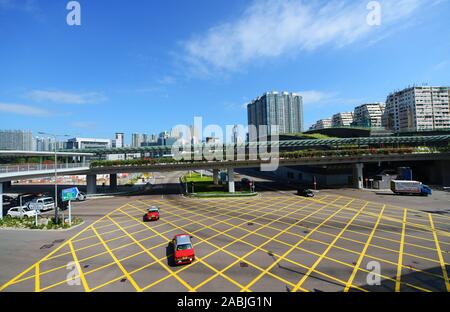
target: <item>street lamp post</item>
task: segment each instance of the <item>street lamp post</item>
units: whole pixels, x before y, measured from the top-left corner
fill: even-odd
[[[55,212],[54,216],[55,220],[56,225],[59,221],[58,210],[58,188],[57,175],[58,177],[57,170],[57,139],[58,135],[41,132],[39,132],[39,134],[52,136],[54,139],[54,177],[55,181],[54,185],[55,187],[54,191],[55,201]],[[68,137],[68,135],[59,135],[61,136]]]

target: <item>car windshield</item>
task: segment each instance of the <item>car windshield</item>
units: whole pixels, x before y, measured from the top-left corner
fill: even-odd
[[[185,244],[181,245],[178,245],[177,247],[177,251],[187,250],[192,249],[192,245],[190,244]]]
[[[53,203],[53,199],[52,199],[48,198],[50,199],[46,199],[42,202],[45,204],[49,204]]]

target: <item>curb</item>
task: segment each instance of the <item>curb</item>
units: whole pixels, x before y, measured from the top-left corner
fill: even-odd
[[[0,231],[4,230],[7,231],[21,231],[40,232],[66,232],[77,228],[85,224],[87,222],[84,220],[79,224],[77,225],[67,229],[36,229],[18,228],[4,228],[0,227]]]

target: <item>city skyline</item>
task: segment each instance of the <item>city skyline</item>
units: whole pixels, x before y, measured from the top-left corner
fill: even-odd
[[[403,0],[395,6],[393,1],[380,1],[383,11],[381,26],[369,26],[366,22],[366,3],[356,4],[350,1],[319,2],[315,4],[288,0],[244,2],[234,1],[209,3],[205,1],[190,3],[141,3],[138,9],[115,2],[105,7],[100,3],[81,1],[82,26],[67,26],[65,3],[35,2],[26,8],[27,1],[0,2],[0,34],[3,39],[0,62],[3,74],[0,78],[0,123],[3,129],[27,128],[36,133],[41,130],[75,136],[112,137],[115,132],[134,133],[156,133],[179,124],[187,124],[196,116],[202,116],[207,124],[246,124],[246,105],[256,96],[272,90],[300,93],[304,100],[305,130],[317,120],[330,116],[339,111],[346,112],[363,103],[384,102],[389,93],[412,84],[448,85],[450,45],[441,39],[440,30],[449,28],[449,22],[441,12],[450,9],[449,1],[439,1]],[[316,20],[314,27],[325,32],[324,38],[315,39],[313,28],[306,25],[308,20]],[[213,38],[228,43],[220,54]],[[265,20],[271,20],[267,27],[249,27]],[[349,16],[354,17],[349,25],[340,22]],[[423,49],[424,45],[439,46],[439,49]],[[321,9],[327,11],[326,18],[320,16]],[[173,19],[179,21],[176,26],[168,22]],[[264,39],[273,32],[272,41]],[[10,58],[10,51],[14,51],[16,58]],[[28,45],[19,44],[18,37]],[[331,35],[329,26],[336,30]]]

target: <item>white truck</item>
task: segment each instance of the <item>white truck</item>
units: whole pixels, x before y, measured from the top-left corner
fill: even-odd
[[[432,195],[432,192],[431,188],[426,185],[422,184],[422,182],[416,181],[408,181],[396,180],[392,180],[391,183],[391,190],[396,194],[418,195],[427,196]]]

